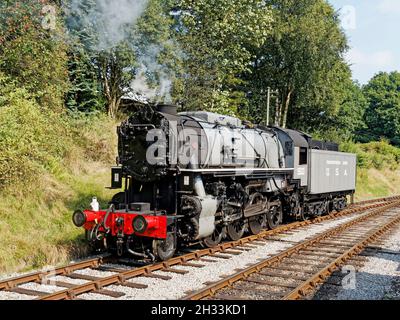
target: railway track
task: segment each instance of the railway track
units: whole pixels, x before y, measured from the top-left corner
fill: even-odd
[[[312,238],[251,266],[186,296],[186,300],[216,299],[225,300],[247,300],[251,299],[294,300],[303,298],[317,286],[322,283],[335,271],[352,259],[357,261],[357,256],[369,244],[375,241],[394,226],[400,223],[400,200],[386,206],[374,210],[365,215],[344,224],[332,230],[327,231]]]
[[[81,293],[95,293],[115,298],[122,297],[124,293],[106,289],[110,285],[116,285],[139,289],[145,289],[147,285],[134,282],[134,278],[139,277],[158,278],[164,280],[170,279],[169,273],[185,274],[187,271],[174,268],[176,266],[186,266],[194,268],[202,268],[205,263],[212,262],[212,258],[226,259],[251,249],[254,245],[276,235],[337,218],[378,208],[379,212],[386,210],[390,206],[399,205],[400,197],[396,196],[360,202],[339,213],[332,213],[326,216],[307,221],[297,222],[285,225],[273,230],[266,230],[257,235],[250,236],[233,242],[227,242],[210,249],[201,249],[192,251],[173,258],[166,262],[147,265],[139,267],[121,268],[108,266],[107,264],[114,261],[110,256],[106,255],[86,260],[51,270],[37,272],[10,279],[0,280],[0,292],[4,291],[31,296],[36,299],[47,300],[76,299]],[[55,286],[59,289],[52,293],[23,287],[26,283],[32,283]],[[105,277],[81,274],[79,271],[87,268],[100,271],[109,271],[114,274]],[[53,280],[55,276],[62,276],[69,279],[82,280],[83,284],[75,284],[70,282]],[[166,275],[161,275],[155,271],[163,271]]]

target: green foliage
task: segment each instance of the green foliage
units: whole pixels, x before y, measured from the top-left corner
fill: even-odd
[[[341,144],[341,151],[353,153],[357,154],[358,167],[368,169],[372,168],[380,170],[385,169],[395,170],[400,168],[400,149],[391,145],[386,140],[382,140],[363,144],[357,144],[349,142]]]
[[[358,132],[367,129],[364,120],[364,114],[368,104],[359,85],[350,81],[347,81],[342,94],[343,98],[342,103],[338,106],[338,110],[334,113],[321,114],[319,119],[320,123],[313,126],[308,126],[306,130],[313,135],[314,138],[342,143],[348,141],[354,140],[359,141]]]
[[[18,87],[18,83],[0,72],[0,196],[2,200],[0,204],[0,272],[22,270],[65,262],[86,252],[82,242],[81,231],[71,223],[71,212],[84,204],[87,206],[92,196],[97,196],[104,206],[113,193],[103,188],[109,184],[109,166],[114,162],[116,146],[115,125],[106,115],[86,116],[76,112],[73,117],[68,114],[61,114],[40,107],[27,91]]]
[[[364,94],[368,102],[368,106],[365,113],[365,121],[368,128],[360,133],[360,140],[365,141],[370,141],[377,140],[381,138],[386,138],[392,143],[400,146],[400,72],[385,73],[381,72],[371,79],[369,83],[363,87]]]
[[[198,1],[188,0],[181,0],[179,7],[180,12],[177,29],[177,38],[183,53],[184,68],[180,86],[182,90],[179,98],[185,109],[202,109],[230,113],[236,113],[239,106],[245,102],[245,92],[240,88],[242,81],[239,75],[249,69],[254,57],[250,48],[259,48],[265,41],[271,27],[271,12],[267,5],[257,0],[222,0],[212,1],[202,0]]]
[[[308,0],[304,1],[288,0],[273,0],[267,1],[273,8],[273,18],[272,31],[261,48],[255,50],[257,58],[251,73],[246,76],[249,82],[249,90],[252,94],[251,96],[250,115],[257,121],[266,120],[259,114],[266,115],[266,88],[270,87],[279,92],[274,95],[271,113],[274,125],[287,126],[308,131],[310,127],[314,127],[323,123],[328,114],[337,109],[342,100],[341,83],[345,80],[350,79],[350,72],[342,57],[347,47],[346,37],[340,28],[338,17],[331,5],[323,0]]]
[[[20,87],[24,87],[37,101],[43,107],[50,107],[54,109],[61,110],[63,106],[64,95],[68,87],[68,81],[66,65],[67,63],[67,57],[65,51],[66,47],[61,40],[62,28],[59,24],[55,24],[56,30],[47,30],[41,25],[44,18],[41,8],[52,1],[27,0],[29,1],[5,1],[0,4],[0,46],[0,70],[17,82]]]
[[[28,186],[38,179],[44,173],[56,171],[66,165],[65,161],[73,157],[74,146],[80,146],[87,149],[88,160],[95,159],[104,160],[104,155],[110,156],[111,147],[104,146],[104,142],[95,143],[101,136],[88,135],[86,131],[92,131],[91,124],[85,117],[86,124],[80,117],[72,118],[65,114],[61,115],[50,110],[43,110],[31,96],[23,89],[16,87],[14,83],[0,73],[0,190],[10,186]],[[90,146],[102,146],[100,153],[90,152]],[[100,128],[97,132],[102,132]]]
[[[145,9],[143,14],[135,21],[130,21],[121,25],[112,21],[101,21],[107,18],[113,20],[104,12],[98,2],[93,0],[86,0],[77,2],[73,1],[72,14],[66,18],[66,22],[69,30],[78,42],[78,49],[81,45],[85,51],[73,51],[74,56],[78,55],[76,63],[70,64],[70,76],[74,78],[73,85],[70,95],[69,106],[78,106],[78,110],[96,109],[104,103],[110,117],[116,117],[124,94],[139,88],[132,88],[132,81],[137,78],[139,73],[144,69],[145,73],[139,85],[149,91],[156,87],[161,87],[165,77],[165,70],[173,69],[176,65],[173,46],[171,39],[171,27],[173,20],[169,13],[170,8],[165,1],[153,0],[141,1],[143,7],[137,2],[141,9]],[[118,8],[115,10],[127,10],[133,14],[134,8]],[[94,100],[92,105],[87,102],[87,95]],[[172,75],[168,75],[172,82]],[[108,24],[112,30],[107,29]]]
[[[99,111],[106,111],[105,100],[102,93],[101,84],[95,69],[94,69],[88,54],[84,49],[77,45],[70,48],[68,65],[69,73],[69,77],[71,85],[66,97],[66,106],[72,111],[76,111],[89,113]]]

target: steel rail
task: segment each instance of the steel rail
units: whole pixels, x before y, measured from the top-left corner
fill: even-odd
[[[237,241],[227,242],[212,248],[201,249],[194,252],[175,257],[167,261],[126,271],[94,281],[63,290],[52,293],[38,298],[40,300],[57,300],[74,299],[78,295],[93,291],[100,290],[109,285],[124,285],[130,279],[141,276],[148,275],[155,271],[160,271],[168,268],[186,263],[192,260],[198,260],[206,256],[211,256],[215,254],[259,240],[287,231],[301,227],[347,215],[354,213],[385,206],[385,203],[378,203],[373,205],[369,205],[364,207],[350,208],[338,213],[325,216],[310,220],[293,223],[281,226],[273,230],[266,230],[257,235],[248,236]],[[390,201],[395,201],[391,199]]]
[[[0,281],[0,290],[9,290],[21,284],[32,282],[39,282],[43,279],[48,276],[63,275],[68,274],[74,271],[86,268],[95,268],[102,264],[107,259],[112,255],[107,254],[102,256],[81,261],[77,262],[64,266],[52,269],[38,271],[20,276],[7,279]]]
[[[183,300],[198,300],[212,296],[218,291],[225,288],[230,287],[236,282],[245,279],[254,274],[256,274],[266,267],[272,266],[289,257],[294,254],[298,253],[302,250],[319,242],[350,228],[355,225],[361,223],[386,211],[389,209],[400,206],[400,200],[381,207],[356,219],[346,223],[332,230],[329,230],[310,239],[296,245],[284,251],[262,261],[236,273],[221,280],[211,284],[184,297]],[[356,252],[354,248],[358,249],[364,247],[367,240],[363,239],[364,240],[353,247],[351,253]],[[311,285],[317,283],[317,279],[319,279],[319,275],[307,280],[307,285]],[[333,271],[332,266],[339,262],[336,261],[329,265],[327,270],[331,269]],[[300,287],[296,292],[300,291],[305,287]],[[289,297],[295,297],[294,293]],[[338,260],[343,259],[341,255]],[[398,218],[392,223],[396,223]],[[368,239],[373,239],[371,235]],[[386,224],[383,228],[386,228]]]
[[[358,202],[346,209],[340,212],[335,212],[325,216],[316,218],[311,220],[296,222],[280,226],[273,230],[265,230],[256,235],[248,236],[237,241],[227,242],[219,245],[213,248],[202,249],[173,258],[168,261],[134,269],[97,281],[59,291],[53,294],[44,295],[41,299],[72,299],[78,294],[88,292],[99,289],[110,284],[119,284],[123,285],[129,279],[139,276],[149,274],[154,271],[162,270],[172,266],[186,263],[191,260],[198,260],[206,256],[211,256],[215,254],[259,240],[263,240],[271,236],[300,228],[301,227],[321,222],[383,206],[400,198],[400,196],[394,196],[369,200]],[[5,279],[0,281],[0,290],[10,291],[19,285],[32,282],[41,283],[48,277],[59,275],[67,276],[77,270],[88,268],[97,268],[107,261],[111,256],[107,254],[99,257],[93,258],[48,270],[35,272],[13,278]]]
[[[347,261],[352,257],[359,254],[367,245],[375,240],[395,225],[400,222],[400,214],[393,219],[392,219],[387,223],[381,226],[378,226],[371,234],[367,235],[361,240],[341,255],[328,265],[314,274],[314,275],[298,286],[289,293],[284,296],[282,300],[296,300],[304,296],[310,291],[318,284],[322,282],[335,271]]]

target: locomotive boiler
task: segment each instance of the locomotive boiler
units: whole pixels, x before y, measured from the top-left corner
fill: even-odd
[[[76,211],[72,217],[76,226],[85,228],[88,241],[97,249],[110,251],[120,256],[128,255],[137,259],[166,260],[172,257],[178,248],[195,244],[212,247],[224,240],[238,240],[246,233],[257,234],[264,228],[275,228],[284,221],[308,219],[326,214],[333,210],[340,211],[346,207],[348,195],[352,198],[355,190],[356,155],[339,152],[337,144],[312,140],[310,136],[299,131],[249,124],[236,118],[203,111],[177,113],[175,106],[160,105],[142,108],[118,127],[118,148],[117,167],[112,168],[111,188],[124,189],[112,198],[108,209]]]

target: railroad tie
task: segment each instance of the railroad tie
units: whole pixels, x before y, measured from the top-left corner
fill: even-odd
[[[121,286],[123,286],[136,289],[144,289],[148,288],[148,285],[137,283],[135,283],[126,281],[122,283],[121,282]]]
[[[191,262],[184,262],[180,264],[183,266],[192,267],[197,268],[201,268],[206,266],[203,264],[199,264]]]
[[[240,246],[246,248],[250,249],[247,251],[250,251],[258,248],[258,246],[248,244],[244,244]]]
[[[260,275],[269,277],[276,278],[290,279],[294,280],[305,281],[309,279],[307,277],[303,277],[294,275],[285,274],[274,272],[259,272]]]
[[[88,275],[77,273],[70,273],[72,274],[68,274],[65,276],[74,279],[78,279],[90,281],[96,281],[102,279],[101,277],[94,276]]]
[[[199,258],[198,260],[200,261],[212,263],[213,262],[218,262],[218,260],[206,258]]]
[[[325,262],[322,260],[327,260],[330,258],[325,256],[323,257],[319,256],[321,257],[312,258],[312,256],[306,256],[298,254],[292,254],[294,255],[290,257],[290,259],[294,258],[294,259],[307,261],[320,262],[318,263]]]
[[[47,292],[40,291],[29,289],[27,289],[19,287],[15,287],[7,291],[16,293],[25,295],[36,296],[44,296],[50,294]]]
[[[243,279],[243,281],[256,283],[258,284],[275,287],[284,287],[291,288],[295,288],[298,286],[295,284],[288,284],[271,281],[254,279],[255,278],[245,278],[247,279]]]
[[[48,285],[52,285],[65,288],[71,288],[77,285],[69,282],[57,281],[51,280],[51,278],[47,278],[45,279],[40,280],[36,283],[40,283]]]
[[[225,255],[218,253],[213,253],[215,254],[210,254],[211,258],[212,257],[223,259],[230,259],[232,258],[227,255]]]
[[[151,273],[146,274],[141,275],[142,277],[157,278],[163,280],[170,280],[173,278],[170,276],[168,276]]]
[[[115,298],[119,298],[126,295],[125,294],[125,293],[120,292],[116,291],[109,290],[103,289],[99,289],[91,292],[90,293],[105,295],[111,297]]]
[[[383,248],[377,247],[368,247],[364,249],[366,250],[375,253],[383,254],[396,255],[400,255],[400,252],[388,250]]]
[[[168,267],[169,268],[165,268],[159,271],[173,273],[184,275],[190,272],[186,270],[182,270]]]
[[[126,271],[127,271],[127,269],[119,268],[108,266],[100,266],[94,269],[97,269],[95,270],[109,272],[122,273]]]
[[[242,246],[237,246],[239,247],[235,247],[234,249],[240,251],[251,251],[251,249],[250,248],[246,248]]]
[[[290,261],[283,260],[281,261],[280,266],[284,267],[284,268],[288,267],[289,268],[293,267],[293,265],[297,265],[300,267],[307,267],[318,268],[323,267],[326,265],[324,264],[312,264],[305,262],[300,261],[302,260],[293,259],[288,260]],[[310,260],[313,261],[315,260]]]
[[[218,254],[236,255],[238,255],[242,254],[242,252],[233,250],[224,250],[226,251],[222,251]]]

